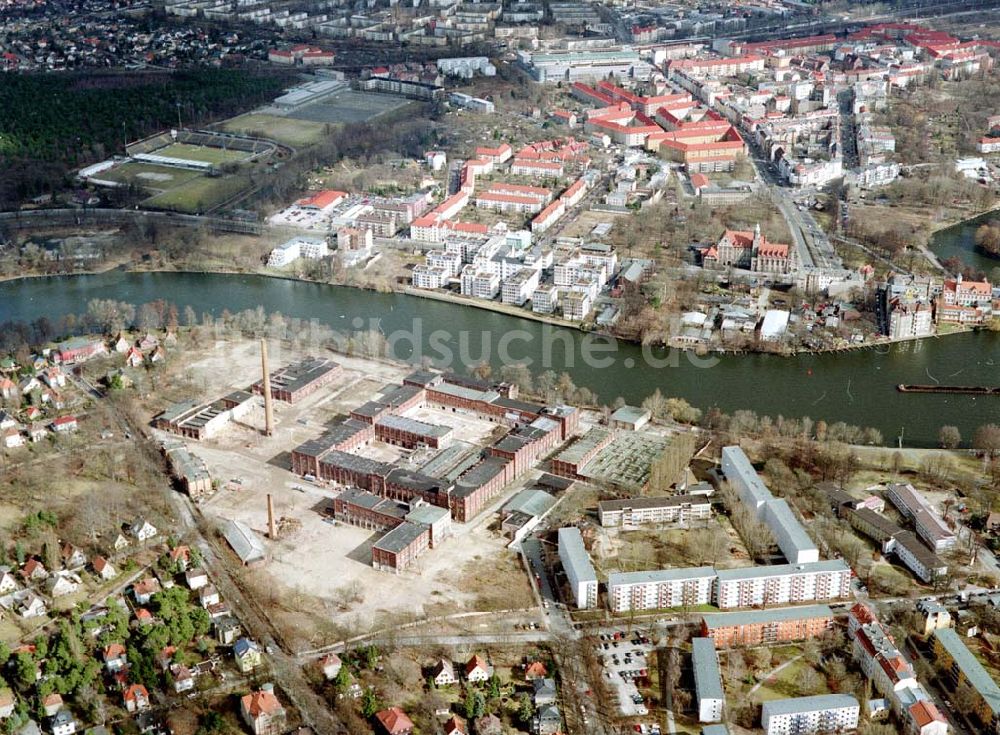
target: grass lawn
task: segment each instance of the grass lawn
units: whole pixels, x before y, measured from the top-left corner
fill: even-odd
[[[823,675],[818,678],[822,682],[820,691],[810,689],[805,691],[801,686],[804,672],[812,668],[804,659],[798,659],[779,672],[773,681],[767,680],[753,695],[753,701],[761,702],[785,698],[830,693]]]
[[[221,164],[229,162],[239,162],[245,160],[250,156],[249,152],[231,150],[220,148],[193,145],[182,143],[175,143],[153,152],[155,155],[215,164]]]
[[[221,128],[226,131],[244,134],[257,134],[294,147],[307,147],[320,141],[326,134],[326,124],[263,114],[248,113],[233,118],[222,123]]]
[[[191,213],[205,212],[221,204],[249,186],[249,179],[244,173],[213,178],[201,176],[148,199],[143,202],[145,206]]]

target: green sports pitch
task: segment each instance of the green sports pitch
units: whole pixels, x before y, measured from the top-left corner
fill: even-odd
[[[215,164],[220,164],[245,161],[253,155],[251,152],[226,149],[222,148],[193,145],[185,143],[174,143],[154,151],[152,155]]]

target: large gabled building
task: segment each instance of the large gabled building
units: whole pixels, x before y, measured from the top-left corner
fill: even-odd
[[[583,542],[579,529],[575,527],[565,527],[558,530],[558,551],[576,606],[581,609],[596,607],[598,595],[598,583],[597,576]]]
[[[1000,688],[976,657],[968,648],[954,629],[950,628],[934,630],[933,638],[936,663],[946,674],[955,686],[967,685],[975,695],[975,714],[984,727],[993,733],[1000,733]]]

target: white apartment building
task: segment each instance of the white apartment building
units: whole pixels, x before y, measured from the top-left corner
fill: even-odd
[[[582,321],[592,311],[592,298],[589,293],[573,290],[565,293],[562,298],[563,315],[567,320]]]
[[[598,596],[598,587],[597,576],[583,542],[579,529],[575,527],[563,527],[558,530],[558,553],[577,607],[583,609],[596,607]]]
[[[639,497],[602,501],[598,502],[598,514],[601,525],[605,527],[636,526],[660,523],[685,522],[711,518],[711,501],[704,495],[679,495],[658,497]]]
[[[501,295],[502,303],[522,306],[529,299],[538,287],[539,279],[539,271],[525,267],[503,282]]]
[[[560,291],[556,286],[547,284],[538,287],[532,295],[532,310],[537,313],[544,313],[549,314],[554,312],[559,304],[559,299]]]
[[[608,575],[608,604],[613,612],[670,608],[707,604],[711,603],[716,570],[710,566],[626,573],[616,573]]]
[[[427,253],[426,260],[426,264],[433,268],[441,268],[446,272],[448,277],[458,276],[462,263],[461,257],[458,253],[446,250],[434,250]]]
[[[544,205],[538,198],[531,196],[491,192],[486,192],[476,197],[475,203],[477,208],[484,209],[506,213],[511,212],[529,214],[534,214],[541,211]]]
[[[718,570],[716,604],[720,609],[830,600],[850,597],[851,570],[843,560],[827,560],[809,563],[754,567],[740,569]]]
[[[764,519],[783,554],[790,563],[798,564],[815,562],[819,561],[819,551],[784,499],[773,499],[765,505]]]
[[[289,264],[300,258],[315,259],[326,257],[329,253],[328,246],[325,238],[300,237],[293,238],[273,249],[270,254],[267,265],[271,267],[281,267]]]
[[[427,264],[417,264],[412,271],[412,283],[415,288],[428,289],[436,289],[443,288],[447,283],[449,276],[448,272],[444,268],[432,266]]]
[[[464,267],[461,274],[461,294],[477,298],[492,299],[496,297],[500,290],[501,280],[499,274],[478,270],[473,266],[469,265]]]
[[[692,642],[692,659],[697,707],[699,715],[699,722],[704,723],[719,722],[722,718],[725,699],[714,639],[707,637],[693,637]]]
[[[722,449],[721,456],[721,469],[726,479],[736,491],[742,503],[755,512],[759,519],[763,514],[763,506],[774,497],[754,469],[747,456],[739,446],[727,446]]]
[[[843,694],[828,694],[814,696],[768,701],[762,705],[761,724],[767,735],[810,735],[814,733],[841,732],[856,729],[859,721],[860,707],[858,700],[854,696]]]

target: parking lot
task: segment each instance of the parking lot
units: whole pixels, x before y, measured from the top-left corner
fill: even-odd
[[[648,655],[654,648],[647,637],[634,633],[630,639],[623,630],[613,633],[601,634],[598,641],[598,646],[604,665],[606,678],[618,694],[621,711],[624,716],[644,716],[648,714],[648,710],[636,684],[648,678]]]

